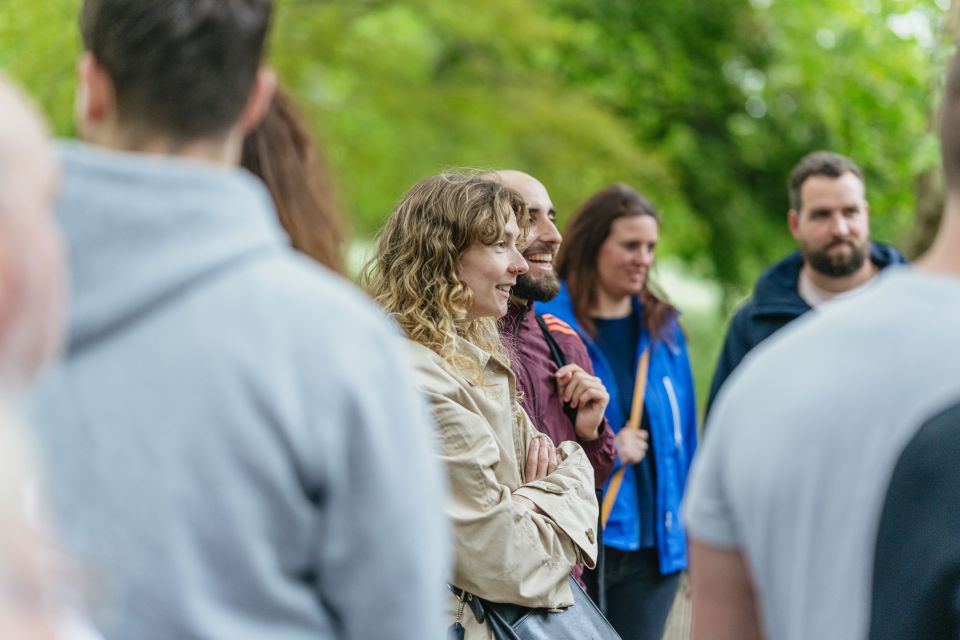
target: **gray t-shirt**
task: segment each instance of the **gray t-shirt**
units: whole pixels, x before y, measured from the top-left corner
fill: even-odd
[[[721,393],[711,415],[703,447],[694,463],[683,513],[691,536],[713,546],[742,549],[750,569],[768,639],[861,639],[867,634],[874,542],[885,492],[900,452],[924,420],[960,395],[960,280],[893,267],[882,275],[876,286],[853,299],[831,304],[820,313],[806,315],[750,354]]]

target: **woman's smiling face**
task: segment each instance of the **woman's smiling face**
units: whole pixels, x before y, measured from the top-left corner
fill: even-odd
[[[467,314],[467,320],[474,320],[485,317],[499,318],[506,314],[511,289],[516,283],[517,276],[527,272],[528,266],[516,245],[520,231],[515,215],[511,213],[500,239],[489,245],[476,241],[460,256],[459,277],[472,292],[473,302]]]
[[[597,260],[597,285],[610,300],[619,300],[638,295],[642,290],[654,261],[656,248],[659,237],[659,226],[656,219],[648,215],[635,215],[616,219],[611,226],[611,231],[601,247]]]

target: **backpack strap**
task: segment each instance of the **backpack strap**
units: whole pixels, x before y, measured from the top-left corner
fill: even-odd
[[[592,577],[588,578],[591,583],[592,596],[603,612],[607,609],[605,586],[605,548],[603,542],[603,530],[604,520],[602,514],[598,514],[597,533],[598,554],[596,568],[592,573]],[[551,352],[552,358],[559,368],[567,364],[566,356],[553,336],[542,316],[538,314],[536,318]],[[563,409],[568,418],[575,424],[578,411],[565,402]],[[603,492],[600,488],[596,493],[596,498],[599,505],[603,504]]]
[[[550,331],[545,321],[541,315],[537,314],[536,319],[540,327],[551,353],[552,358],[559,368],[564,367],[567,363],[567,359],[563,351]],[[564,412],[573,424],[576,422],[577,410],[572,407],[569,403],[564,403],[563,408]]]
[[[567,362],[566,356],[549,329],[542,315],[537,314],[535,317],[540,327],[551,353],[552,358],[559,368],[565,366]]]

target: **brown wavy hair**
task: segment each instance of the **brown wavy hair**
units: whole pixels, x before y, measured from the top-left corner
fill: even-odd
[[[372,296],[395,320],[409,338],[432,349],[459,371],[476,381],[482,382],[476,364],[457,357],[454,340],[458,336],[509,362],[498,332],[495,318],[482,318],[467,322],[467,313],[473,302],[472,292],[459,276],[460,257],[474,242],[493,244],[500,239],[512,213],[524,233],[527,227],[524,201],[517,192],[493,181],[482,178],[476,173],[449,172],[419,181],[400,200],[379,235],[375,256],[367,269],[368,288]]]
[[[640,193],[628,185],[620,183],[612,185],[594,194],[576,210],[568,222],[564,231],[564,239],[557,258],[558,274],[566,283],[571,297],[574,313],[581,326],[591,335],[595,335],[596,329],[591,314],[597,303],[596,284],[599,276],[597,266],[600,249],[610,234],[614,220],[631,216],[651,216],[660,227],[660,216],[649,201]],[[649,271],[639,296],[643,309],[643,323],[654,340],[667,338],[667,330],[677,314],[676,308],[668,302],[662,294],[653,290]]]
[[[290,237],[294,247],[337,273],[343,273],[343,227],[339,211],[332,193],[330,176],[324,158],[315,146],[304,118],[294,102],[286,92],[278,89],[269,111],[260,125],[244,139],[241,161],[242,166],[261,178],[271,194],[280,222]]]

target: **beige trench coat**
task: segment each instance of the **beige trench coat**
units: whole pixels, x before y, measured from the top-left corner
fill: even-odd
[[[522,474],[527,451],[532,438],[542,437],[519,406],[512,405],[516,379],[508,365],[462,338],[457,343],[458,352],[478,363],[487,383],[478,386],[451,368],[439,355],[418,343],[410,342],[416,368],[416,383],[428,402],[437,426],[440,454],[446,466],[450,494],[446,510],[452,522],[454,558],[452,584],[486,599],[535,607],[568,607],[574,600],[566,579],[574,565],[581,562],[592,568],[597,558],[596,529],[598,514],[592,467],[578,443],[562,442],[557,450],[562,461],[554,472],[540,481],[525,483]],[[482,640],[491,637],[485,625],[479,625],[468,607],[459,618],[466,630],[465,640]],[[540,515],[510,499],[513,493],[532,500],[546,515]],[[456,619],[460,602],[450,593],[450,624]]]

